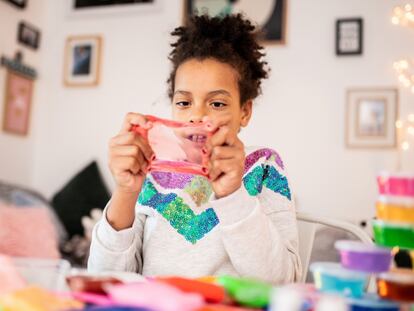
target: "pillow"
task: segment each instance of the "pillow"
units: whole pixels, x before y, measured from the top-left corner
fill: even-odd
[[[60,257],[58,249],[58,236],[48,210],[43,207],[34,208],[30,207],[17,207],[10,205],[0,204],[0,253],[11,256],[22,257],[48,258],[55,259]]]
[[[52,200],[52,205],[67,231],[69,238],[73,237],[75,235],[84,235],[84,230],[81,222],[82,216],[89,216],[92,209],[96,208],[103,209],[108,201],[110,197],[109,193],[103,181],[98,168],[97,163],[94,161],[86,167],[72,178],[60,191],[55,194]]]

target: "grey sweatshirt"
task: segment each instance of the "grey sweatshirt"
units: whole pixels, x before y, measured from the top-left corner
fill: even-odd
[[[136,216],[131,228],[117,231],[111,227],[106,218],[106,208],[101,220],[94,227],[88,265],[88,269],[93,272],[108,270],[137,272],[145,276],[168,275],[195,277],[218,275],[224,274],[256,278],[276,284],[280,284],[300,280],[301,268],[298,250],[298,233],[292,194],[282,159],[274,150],[262,148],[246,148],[245,171],[241,188],[227,197],[216,200],[210,183],[204,177],[186,174],[158,172],[153,172],[147,176],[136,205]]]

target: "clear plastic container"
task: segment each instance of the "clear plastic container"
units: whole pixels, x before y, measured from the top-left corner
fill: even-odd
[[[353,271],[343,268],[339,263],[325,262],[315,262],[310,265],[310,270],[312,271],[316,288],[323,292],[338,293],[348,297],[353,297],[358,298],[363,296],[365,288],[367,284],[369,276],[367,273]]]
[[[392,258],[391,251],[390,249],[378,247],[374,245],[370,245],[362,242],[356,241],[340,240],[335,243],[335,248],[340,252],[342,266],[348,269],[366,272],[372,272],[372,273],[388,271],[390,267]]]
[[[404,249],[414,249],[414,224],[410,224],[393,222],[387,222],[379,220],[373,220],[373,229],[375,240],[375,242],[379,245],[387,247],[395,247],[397,246]]]
[[[71,267],[68,261],[61,259],[47,259],[15,257],[13,261],[19,274],[30,285],[34,285],[42,287],[42,288],[54,291],[64,291],[68,290],[65,278],[69,272]]]
[[[387,311],[400,311],[400,305],[394,302],[382,299],[376,295],[371,294],[367,294],[361,298],[351,298],[347,299],[347,302],[350,307],[350,311],[378,311],[382,310]]]

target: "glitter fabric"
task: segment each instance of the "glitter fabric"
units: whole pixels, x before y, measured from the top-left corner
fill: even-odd
[[[185,187],[184,191],[189,194],[194,202],[197,206],[201,206],[203,204],[207,203],[213,191],[211,184],[207,179],[201,176],[194,176],[194,177],[189,184]]]
[[[144,184],[140,195],[138,199],[138,203],[155,209],[170,223],[172,227],[188,241],[194,244],[215,227],[219,222],[217,215],[211,207],[199,214],[197,216],[188,205],[176,193],[163,194],[157,191],[153,184],[147,179]]]
[[[266,148],[262,148],[264,149],[259,149],[248,155],[245,160],[245,166],[244,173],[245,173],[261,158],[266,156],[266,160],[272,160],[282,169],[284,169],[284,165],[279,155],[276,151]]]
[[[276,193],[278,193],[290,200],[291,200],[291,194],[287,179],[287,178],[279,173],[273,166],[263,164],[256,167],[243,178],[243,183],[246,189],[251,196],[255,196],[262,192],[263,186],[264,186]]]
[[[151,174],[154,179],[159,185],[165,189],[184,189],[187,184],[191,181],[194,175],[191,174],[181,173],[165,172],[153,171],[155,172],[151,172]]]

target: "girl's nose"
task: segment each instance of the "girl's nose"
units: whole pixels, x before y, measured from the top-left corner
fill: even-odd
[[[191,114],[190,118],[190,122],[193,123],[198,123],[202,122],[203,118],[206,116],[206,112],[204,108],[202,107],[194,107]]]

